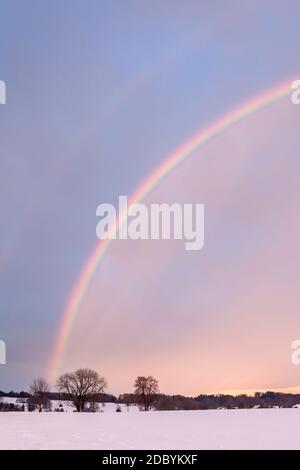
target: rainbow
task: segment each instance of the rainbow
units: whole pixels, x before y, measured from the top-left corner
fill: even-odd
[[[158,185],[160,181],[204,144],[236,123],[257,111],[262,109],[286,96],[290,93],[292,81],[288,81],[266,91],[243,103],[236,108],[227,113],[199,132],[164,160],[137,189],[130,199],[129,206],[142,200]],[[81,273],[72,291],[62,315],[62,318],[55,343],[48,374],[49,381],[52,383],[59,372],[61,362],[66,344],[84,296],[90,282],[100,262],[103,258],[111,243],[111,240],[104,240],[97,243]],[[127,214],[119,214],[120,226],[125,219]]]

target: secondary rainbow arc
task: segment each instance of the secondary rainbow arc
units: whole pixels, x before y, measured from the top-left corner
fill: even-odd
[[[291,80],[268,90],[243,103],[236,108],[230,111],[203,129],[164,160],[148,177],[138,188],[130,198],[129,205],[142,201],[157,185],[161,180],[209,140],[223,132],[230,127],[253,113],[266,107],[288,95],[291,91]],[[70,333],[86,291],[90,282],[102,259],[113,240],[104,240],[97,243],[72,290],[62,315],[62,319],[60,324],[55,342],[48,375],[49,381],[53,382],[59,371],[65,348]],[[127,214],[120,214],[120,224],[125,219],[126,215]]]

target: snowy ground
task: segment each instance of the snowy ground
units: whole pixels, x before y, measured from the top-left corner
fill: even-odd
[[[118,405],[122,411],[128,411],[126,404],[121,404],[117,405],[116,403],[102,403],[104,404],[98,403],[98,412],[104,413],[108,413],[115,412]],[[51,400],[52,410],[58,409],[61,404],[65,412],[69,413],[74,412],[75,408],[70,402],[57,400]],[[11,403],[15,404],[22,405],[22,402],[18,402],[16,398],[8,397],[4,397],[3,401],[6,403]],[[134,405],[130,405],[129,410],[131,412],[135,411],[139,411],[138,406]],[[25,410],[27,413],[27,405],[25,402]]]
[[[71,412],[65,413],[31,413],[13,412],[1,413],[0,420],[1,437],[0,442],[0,449],[300,449],[299,425],[300,421],[300,409],[252,409],[246,410],[175,411],[171,412],[148,412],[124,411],[120,413],[87,413],[79,414]]]

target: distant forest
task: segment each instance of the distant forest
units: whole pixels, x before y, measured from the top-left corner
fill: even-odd
[[[257,407],[264,408],[281,407],[286,408],[290,408],[296,405],[300,404],[300,394],[287,394],[268,391],[263,393],[257,392],[254,396],[242,395],[235,396],[222,394],[213,395],[208,395],[202,394],[195,397],[187,397],[179,395],[164,395],[160,394],[156,396],[153,407],[158,410],[202,410],[226,408],[227,409],[236,409],[234,408],[244,409]],[[128,404],[136,402],[136,396],[133,394],[126,394],[124,395],[120,395],[118,399],[119,403],[126,403]]]
[[[300,394],[287,394],[268,391],[263,393],[257,392],[254,396],[242,395],[235,396],[222,394],[214,395],[208,395],[202,394],[195,397],[187,397],[179,395],[171,395],[157,394],[154,399],[152,404],[152,408],[158,410],[202,410],[226,408],[227,409],[244,409],[257,407],[262,408],[268,408],[277,407],[290,408],[296,405],[300,404]],[[123,394],[118,397],[111,394],[104,393],[100,393],[95,398],[98,403],[109,403],[124,404],[128,406],[133,405],[139,405],[139,401],[134,393]],[[17,392],[12,391],[8,392],[0,391],[0,397],[7,397],[24,399],[31,398],[31,394],[25,391]],[[65,400],[66,398],[63,393],[47,392],[48,400]]]

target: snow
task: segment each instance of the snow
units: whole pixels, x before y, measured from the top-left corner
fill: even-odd
[[[128,410],[127,405],[123,404],[109,403],[102,403],[104,404],[99,403],[98,405],[99,407],[98,412],[107,413],[107,412],[111,413],[116,411],[117,406],[121,407],[121,410],[125,412]],[[70,402],[58,400],[51,400],[52,410],[58,409],[60,404],[64,405],[63,406],[64,412],[74,412],[75,410],[74,406]],[[11,403],[16,404],[21,406],[23,403],[17,401],[17,398],[11,397],[4,397],[3,400],[6,403]],[[130,405],[129,409],[131,413],[134,411],[139,411],[138,406],[134,405]],[[25,412],[27,412],[27,408],[26,399],[25,400]],[[35,411],[38,412],[38,410]]]
[[[298,434],[300,418],[300,408],[287,409],[214,410],[200,411],[160,411],[148,412],[124,411],[120,413],[111,412],[97,413],[43,413],[13,412],[1,413],[0,418],[1,434],[0,449],[188,449],[300,449],[300,439]],[[110,404],[107,409],[112,410],[116,408]]]

